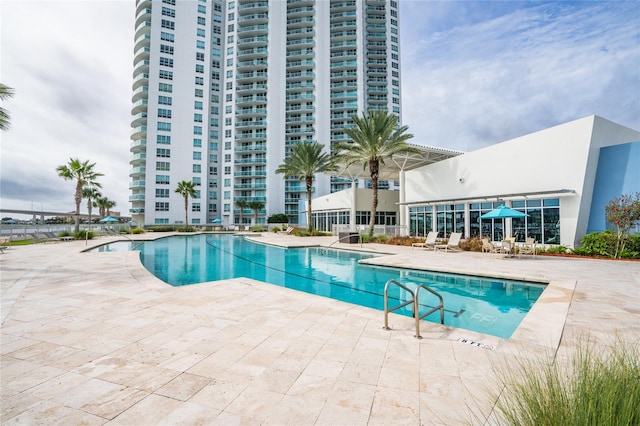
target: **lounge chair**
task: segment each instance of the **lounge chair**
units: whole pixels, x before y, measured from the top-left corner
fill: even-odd
[[[294,229],[294,227],[290,226],[285,230],[277,232],[281,234],[291,234],[291,233]]]
[[[432,232],[429,232],[424,242],[414,243],[412,243],[412,248],[416,247],[429,248],[433,248],[436,243],[437,237],[439,233],[440,232],[434,231],[430,231]]]
[[[454,251],[460,251],[459,243],[463,233],[455,232],[451,233],[448,241],[446,244],[434,244],[434,250],[438,250],[441,249],[447,251],[451,250]]]
[[[56,235],[54,232],[43,232],[43,234],[47,237],[47,241],[50,242],[56,242],[56,243],[61,241],[62,240],[58,237]]]

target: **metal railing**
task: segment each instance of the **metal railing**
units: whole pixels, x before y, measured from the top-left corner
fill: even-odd
[[[385,284],[384,293],[384,329],[389,330],[388,323],[388,314],[409,305],[412,305],[412,315],[415,321],[415,327],[416,331],[414,337],[421,339],[419,322],[420,320],[437,311],[440,311],[440,323],[444,325],[444,302],[442,297],[439,293],[427,286],[420,284],[417,285],[415,291],[395,280],[391,279]],[[394,285],[401,288],[411,295],[411,299],[405,301],[394,307],[389,308],[388,301],[389,286]],[[421,288],[435,295],[439,300],[439,304],[423,314],[420,314],[419,309],[419,296]]]

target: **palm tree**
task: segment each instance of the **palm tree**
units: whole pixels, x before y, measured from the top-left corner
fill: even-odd
[[[110,209],[116,206],[116,202],[108,199],[105,199],[104,205],[105,205],[106,212],[106,216],[108,216],[111,214]]]
[[[79,223],[80,205],[83,197],[82,192],[83,188],[89,186],[99,188],[101,188],[101,184],[95,180],[99,177],[104,175],[93,170],[95,163],[90,163],[89,160],[81,161],[78,159],[70,158],[69,164],[58,166],[57,169],[58,175],[65,180],[76,180],[76,188],[74,197],[76,210],[75,211],[75,233],[79,232]]]
[[[254,226],[257,225],[258,218],[258,214],[259,210],[264,209],[265,205],[265,203],[261,201],[256,200],[250,201],[249,201],[246,206],[254,211]]]
[[[364,112],[361,118],[354,115],[352,118],[355,124],[352,128],[344,128],[344,133],[351,138],[351,142],[337,144],[334,149],[338,158],[348,166],[360,162],[365,170],[368,166],[373,191],[373,195],[369,228],[369,237],[373,236],[378,200],[378,184],[380,165],[395,155],[402,154],[412,154],[423,155],[418,148],[409,146],[406,142],[414,136],[407,133],[408,127],[404,126],[398,127],[398,121],[396,115],[382,111],[371,111],[367,117]]]
[[[248,203],[247,201],[243,199],[238,199],[240,200],[235,201],[235,205],[239,208],[240,214],[240,219],[239,221],[240,225],[243,225],[243,210],[247,208],[248,208]]]
[[[322,152],[324,146],[315,141],[307,141],[295,145],[291,151],[289,156],[285,158],[284,162],[274,171],[279,174],[284,174],[285,178],[295,177],[299,180],[305,182],[307,193],[307,216],[308,230],[312,231],[312,187],[315,174],[320,173],[324,173],[337,170],[337,167],[334,162],[329,153]]]
[[[185,219],[185,232],[188,226],[188,200],[191,196],[191,198],[195,198],[196,194],[195,184],[191,181],[183,181],[178,182],[175,192],[183,196],[184,197]]]
[[[0,130],[8,130],[10,127],[10,117],[9,112],[5,109],[0,107]],[[14,93],[13,89],[1,83],[0,84],[0,100],[4,100],[8,98],[13,97]]]
[[[87,199],[87,206],[89,219],[89,223],[92,224],[92,213],[93,201],[101,197],[101,194],[96,187],[85,187],[82,191],[82,197]]]

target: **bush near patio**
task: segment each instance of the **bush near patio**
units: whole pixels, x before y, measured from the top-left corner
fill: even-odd
[[[584,338],[579,341],[577,348],[570,353],[566,363],[553,356],[532,358],[524,355],[519,362],[510,361],[496,369],[498,384],[490,391],[491,397],[496,399],[496,424],[503,424],[523,426],[554,425],[639,425],[640,419],[640,352],[637,342],[626,342],[618,339],[610,345],[599,344]]]
[[[596,232],[585,235],[581,241],[581,246],[571,251],[575,254],[583,256],[591,256],[612,258],[616,257],[616,244],[619,244],[618,236],[613,230],[608,230],[604,232]],[[640,234],[634,234],[624,236],[625,243],[624,248],[617,256],[619,258],[632,259],[636,259],[640,258]]]

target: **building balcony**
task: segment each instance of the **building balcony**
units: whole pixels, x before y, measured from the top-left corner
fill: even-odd
[[[133,78],[141,73],[148,73],[149,71],[150,60],[142,60],[140,61],[135,63],[134,65]]]
[[[132,118],[131,127],[134,128],[144,125],[146,125],[147,119],[147,113],[145,112],[140,112],[140,113],[133,115]]]
[[[255,132],[257,133],[247,134],[236,134],[234,139],[237,140],[245,140],[262,139],[266,139],[266,132]]]
[[[266,127],[267,123],[266,120],[258,120],[254,121],[238,121],[235,123],[235,127],[238,128],[245,128],[262,127]]]
[[[236,92],[258,91],[263,92],[268,89],[266,84],[242,84],[237,86],[236,87]]]
[[[355,8],[356,4],[356,0],[352,0],[348,1],[345,1],[337,3],[331,3],[330,8],[331,12],[332,12],[344,9],[350,9]]]
[[[268,43],[268,36],[258,36],[254,37],[248,37],[238,38],[237,43],[238,47],[248,48],[258,46],[266,46]]]
[[[268,74],[266,71],[252,71],[250,72],[239,73],[235,75],[238,83],[246,83],[254,81],[264,80]]]
[[[234,196],[234,201],[240,201],[240,200],[249,202],[254,201],[266,202],[267,198],[266,196],[236,196],[235,198]],[[239,209],[238,212],[239,214]]]
[[[234,152],[265,152],[267,149],[267,145],[264,143],[258,143],[254,144],[243,144],[235,147]]]
[[[312,48],[308,48],[306,49],[299,49],[295,50],[287,51],[286,56],[288,58],[305,59],[312,58],[315,54],[314,50]]]
[[[245,36],[258,36],[266,34],[268,31],[268,24],[262,24],[260,25],[252,25],[245,27],[239,27],[237,30],[237,34],[242,34]]]
[[[132,140],[136,140],[146,136],[147,132],[147,126],[137,126],[139,127],[132,128],[131,137],[130,137]]]
[[[151,7],[144,7],[146,8],[141,8],[137,9],[136,14],[136,19],[134,27],[137,29],[139,25],[143,22],[147,21],[151,21],[151,17],[152,11]]]
[[[303,93],[299,94],[287,95],[285,99],[286,101],[305,100],[315,100],[315,95],[312,93]]]
[[[265,59],[257,59],[255,60],[245,61],[241,61],[237,63],[237,68],[239,72],[242,68],[245,71],[252,68],[266,68],[268,65],[268,61]]]
[[[344,41],[332,42],[330,45],[331,49],[343,48],[356,47],[357,45],[357,41],[353,40],[347,40],[349,41]]]
[[[266,158],[250,159],[246,159],[238,158],[233,162],[236,164],[246,164],[259,165],[263,165],[267,162]]]
[[[300,28],[288,29],[286,33],[286,34],[290,36],[297,36],[302,37],[310,35],[313,35],[315,32],[314,27],[302,27],[304,28]]]
[[[150,34],[142,34],[135,40],[134,45],[134,51],[136,51],[144,47],[150,47],[151,42],[151,38]]]
[[[314,68],[316,63],[312,60],[308,59],[306,60],[299,60],[287,61],[286,65],[286,69],[289,70],[295,70],[296,68],[300,68],[307,67]]]
[[[315,46],[315,40],[312,38],[301,38],[303,39],[288,40],[286,44],[287,47],[296,46],[296,47]]]
[[[311,116],[311,117],[302,116],[304,117],[297,116],[299,117],[287,117],[285,122],[288,123],[314,123],[315,121],[315,117]]]
[[[252,25],[260,24],[264,24],[268,22],[268,13],[253,13],[255,14],[243,15],[239,16],[237,22],[244,25],[249,24],[254,24]]]
[[[315,84],[311,82],[302,82],[298,83],[288,83],[286,84],[286,88],[287,90],[300,89],[304,88],[305,89],[313,89],[315,88]]]
[[[255,59],[266,56],[268,52],[267,47],[253,47],[255,48],[250,48],[237,51],[237,56],[238,60],[243,59],[241,60]]]
[[[144,201],[145,199],[145,194],[137,194],[135,195],[130,195],[129,197],[129,201]]]
[[[347,31],[341,31],[331,32],[330,37],[331,41],[333,42],[337,42],[338,40],[355,39],[357,34],[356,30],[349,30]]]
[[[142,175],[143,178],[146,172],[146,167],[135,167],[131,169],[130,168],[129,175],[131,177],[137,177],[141,175]]]
[[[240,177],[265,177],[267,174],[265,170],[254,170],[250,171],[236,171],[233,176]]]
[[[267,112],[266,108],[243,108],[241,109],[237,109],[235,113],[237,117],[238,116],[245,116],[243,117],[249,116],[262,115],[267,113]]]
[[[314,78],[316,74],[312,71],[288,71],[286,74],[287,81],[297,80],[299,79]]]
[[[249,184],[235,184],[234,186],[234,190],[249,190],[247,189],[259,190],[266,189],[267,185],[263,183],[253,183]]]
[[[134,90],[142,86],[148,86],[148,84],[149,74],[145,73],[141,73],[133,80],[132,89]]]
[[[385,6],[381,5],[382,6],[369,6],[365,9],[367,13],[374,14],[385,14],[386,10]]]
[[[129,211],[130,214],[143,214],[145,213],[145,209],[143,208],[130,208]]]
[[[147,142],[146,139],[140,139],[133,141],[130,145],[130,151],[131,153],[135,153],[144,152],[146,149]]]
[[[267,99],[267,95],[256,95],[252,96],[243,96],[236,99],[236,103],[237,105],[242,104],[260,103],[265,103]]]
[[[389,68],[380,67],[382,68],[369,68],[366,72],[367,76],[374,76],[387,75],[387,69]]]
[[[247,13],[265,12],[268,11],[268,1],[257,1],[255,2],[247,3],[238,6],[238,15],[242,16]]]
[[[308,17],[302,17],[290,19],[287,19],[287,24],[286,22],[287,28],[288,30],[292,30],[298,28],[303,28],[313,26],[315,22],[314,18],[310,16],[306,16]]]
[[[312,105],[308,105],[305,104],[301,105],[288,106],[284,109],[287,111],[293,111],[308,112],[315,111],[315,107]]]
[[[386,40],[386,32],[367,32],[366,37],[367,40]]]
[[[136,27],[135,25],[135,30],[134,37],[136,38],[142,35],[143,34],[150,34],[151,32],[151,21],[149,20],[148,20],[140,22]]]
[[[147,110],[148,104],[148,100],[146,99],[140,99],[132,104],[132,108],[131,112],[132,114],[136,114],[142,112],[146,112]]]
[[[129,189],[140,188],[144,188],[145,186],[145,181],[143,180],[138,180],[136,181],[131,181],[129,184]]]
[[[287,18],[292,18],[304,16],[313,15],[315,12],[315,8],[312,6],[307,6],[303,7],[300,7],[288,9],[287,10],[286,14]]]
[[[309,6],[314,4],[316,0],[287,0],[287,7],[292,6],[292,7],[296,7]]]
[[[331,99],[357,99],[357,91],[353,90],[355,91],[344,91],[331,93],[330,98]]]
[[[330,67],[331,70],[337,70],[343,68],[354,68],[358,65],[356,60],[341,60],[343,61],[339,61],[331,62]]]

